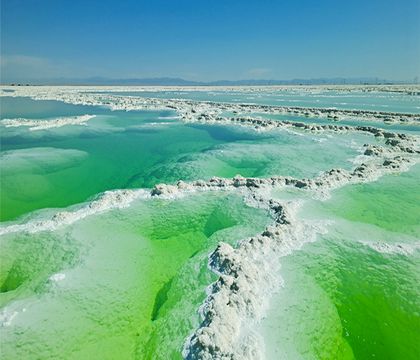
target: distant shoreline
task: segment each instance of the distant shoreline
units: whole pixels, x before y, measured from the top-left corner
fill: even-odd
[[[151,87],[149,88],[158,87],[162,87],[169,88],[173,87],[192,88],[201,88],[242,87],[321,87],[333,86],[346,87],[371,87],[376,86],[381,87],[404,86],[416,86],[420,87],[420,83],[398,82],[393,83],[327,83],[323,84],[317,83],[301,83],[279,84],[261,84],[257,83],[253,84],[143,84],[105,83],[98,84],[96,83],[0,83],[0,87],[15,87],[38,86],[67,86],[78,87],[82,86],[109,87]]]
[[[254,79],[232,80],[200,81],[187,80],[180,78],[161,77],[159,78],[118,78],[114,79],[110,78],[94,77],[77,79],[63,78],[38,79],[0,80],[0,86],[174,86],[187,87],[192,86],[197,87],[232,86],[310,86],[372,86],[419,85],[418,77],[414,77],[413,80],[396,80],[382,79],[377,77],[343,78],[338,77],[334,78],[296,79],[286,80],[280,80]]]

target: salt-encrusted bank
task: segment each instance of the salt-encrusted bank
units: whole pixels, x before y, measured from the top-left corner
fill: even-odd
[[[415,114],[365,110],[350,110],[331,108],[321,108],[293,106],[280,106],[268,105],[202,101],[197,101],[182,99],[151,98],[109,94],[104,91],[118,91],[118,89],[87,87],[82,89],[70,87],[18,87],[12,92],[0,92],[0,96],[25,96],[40,100],[57,100],[72,104],[106,106],[113,110],[136,110],[159,109],[174,109],[186,119],[190,119],[202,115],[213,117],[219,115],[223,112],[231,112],[240,114],[255,113],[278,115],[287,115],[311,117],[322,117],[337,121],[344,119],[351,119],[377,121],[381,121],[389,123],[398,122],[414,124],[420,124],[420,114]],[[259,92],[260,88],[237,88],[241,91],[250,91]],[[415,92],[416,87],[409,87],[409,92]],[[154,88],[147,88],[147,91],[154,91]],[[146,91],[143,87],[140,91]]]
[[[63,211],[55,213],[51,218],[30,221],[22,224],[14,224],[0,227],[0,235],[18,232],[25,232],[34,233],[42,231],[53,231],[62,226],[69,225],[86,217],[110,210],[111,209],[128,207],[133,201],[140,198],[144,199],[150,197],[150,192],[143,189],[132,190],[127,189],[125,190],[118,190],[108,191],[102,194],[96,199],[79,208],[72,211]]]
[[[55,229],[64,225],[68,225],[85,217],[116,208],[128,207],[133,201],[141,198],[145,199],[156,196],[170,199],[198,191],[226,191],[245,190],[249,193],[259,192],[260,189],[275,188],[287,186],[308,190],[317,198],[326,198],[331,190],[348,184],[373,181],[386,174],[405,171],[411,166],[419,161],[419,157],[413,155],[414,151],[406,153],[402,150],[391,150],[383,147],[367,145],[365,153],[371,160],[359,165],[352,171],[341,169],[332,169],[313,179],[297,179],[290,177],[278,176],[267,178],[245,178],[239,175],[231,179],[214,177],[209,180],[198,180],[191,182],[178,181],[176,185],[166,184],[159,184],[149,191],[145,189],[129,190],[131,189],[107,191],[97,199],[73,211],[58,212],[49,219],[30,221],[23,224],[13,224],[0,227],[0,235],[18,231],[35,232]]]
[[[16,119],[3,119],[1,123],[6,127],[29,127],[29,131],[43,130],[52,128],[56,128],[68,125],[86,125],[86,122],[90,120],[96,116],[94,115],[79,115],[81,116],[60,117],[47,120],[18,118]]]

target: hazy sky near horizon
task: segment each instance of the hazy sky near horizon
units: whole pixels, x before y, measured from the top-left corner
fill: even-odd
[[[222,79],[281,79],[335,77],[376,77],[397,80],[411,80],[420,73],[420,0],[354,0],[350,1],[332,0],[280,0],[276,1],[262,0],[178,0],[174,1],[114,0],[1,0],[1,77],[3,81],[12,81],[54,78],[82,78],[96,76],[115,78],[156,77],[181,77],[186,79],[208,81]]]

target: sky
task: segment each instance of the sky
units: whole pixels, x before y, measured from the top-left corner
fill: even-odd
[[[1,0],[1,37],[0,50],[1,82],[28,81],[32,79],[101,77],[118,78],[178,77],[190,80],[202,81],[252,79],[296,79],[347,77],[377,77],[392,80],[410,80],[420,76],[420,0],[219,0],[112,0]]]

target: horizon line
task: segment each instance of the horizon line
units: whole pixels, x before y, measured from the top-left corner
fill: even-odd
[[[129,86],[212,86],[249,86],[302,85],[399,85],[419,85],[418,76],[413,77],[411,80],[392,80],[375,76],[369,77],[331,77],[309,78],[294,78],[289,80],[279,79],[242,79],[234,80],[222,79],[209,81],[193,80],[189,80],[179,77],[142,77],[110,78],[99,76],[93,76],[89,77],[71,78],[62,77],[39,79],[12,79],[4,81],[0,80],[0,86],[45,86],[52,85],[61,86],[72,85],[87,86],[91,85],[112,86]]]

